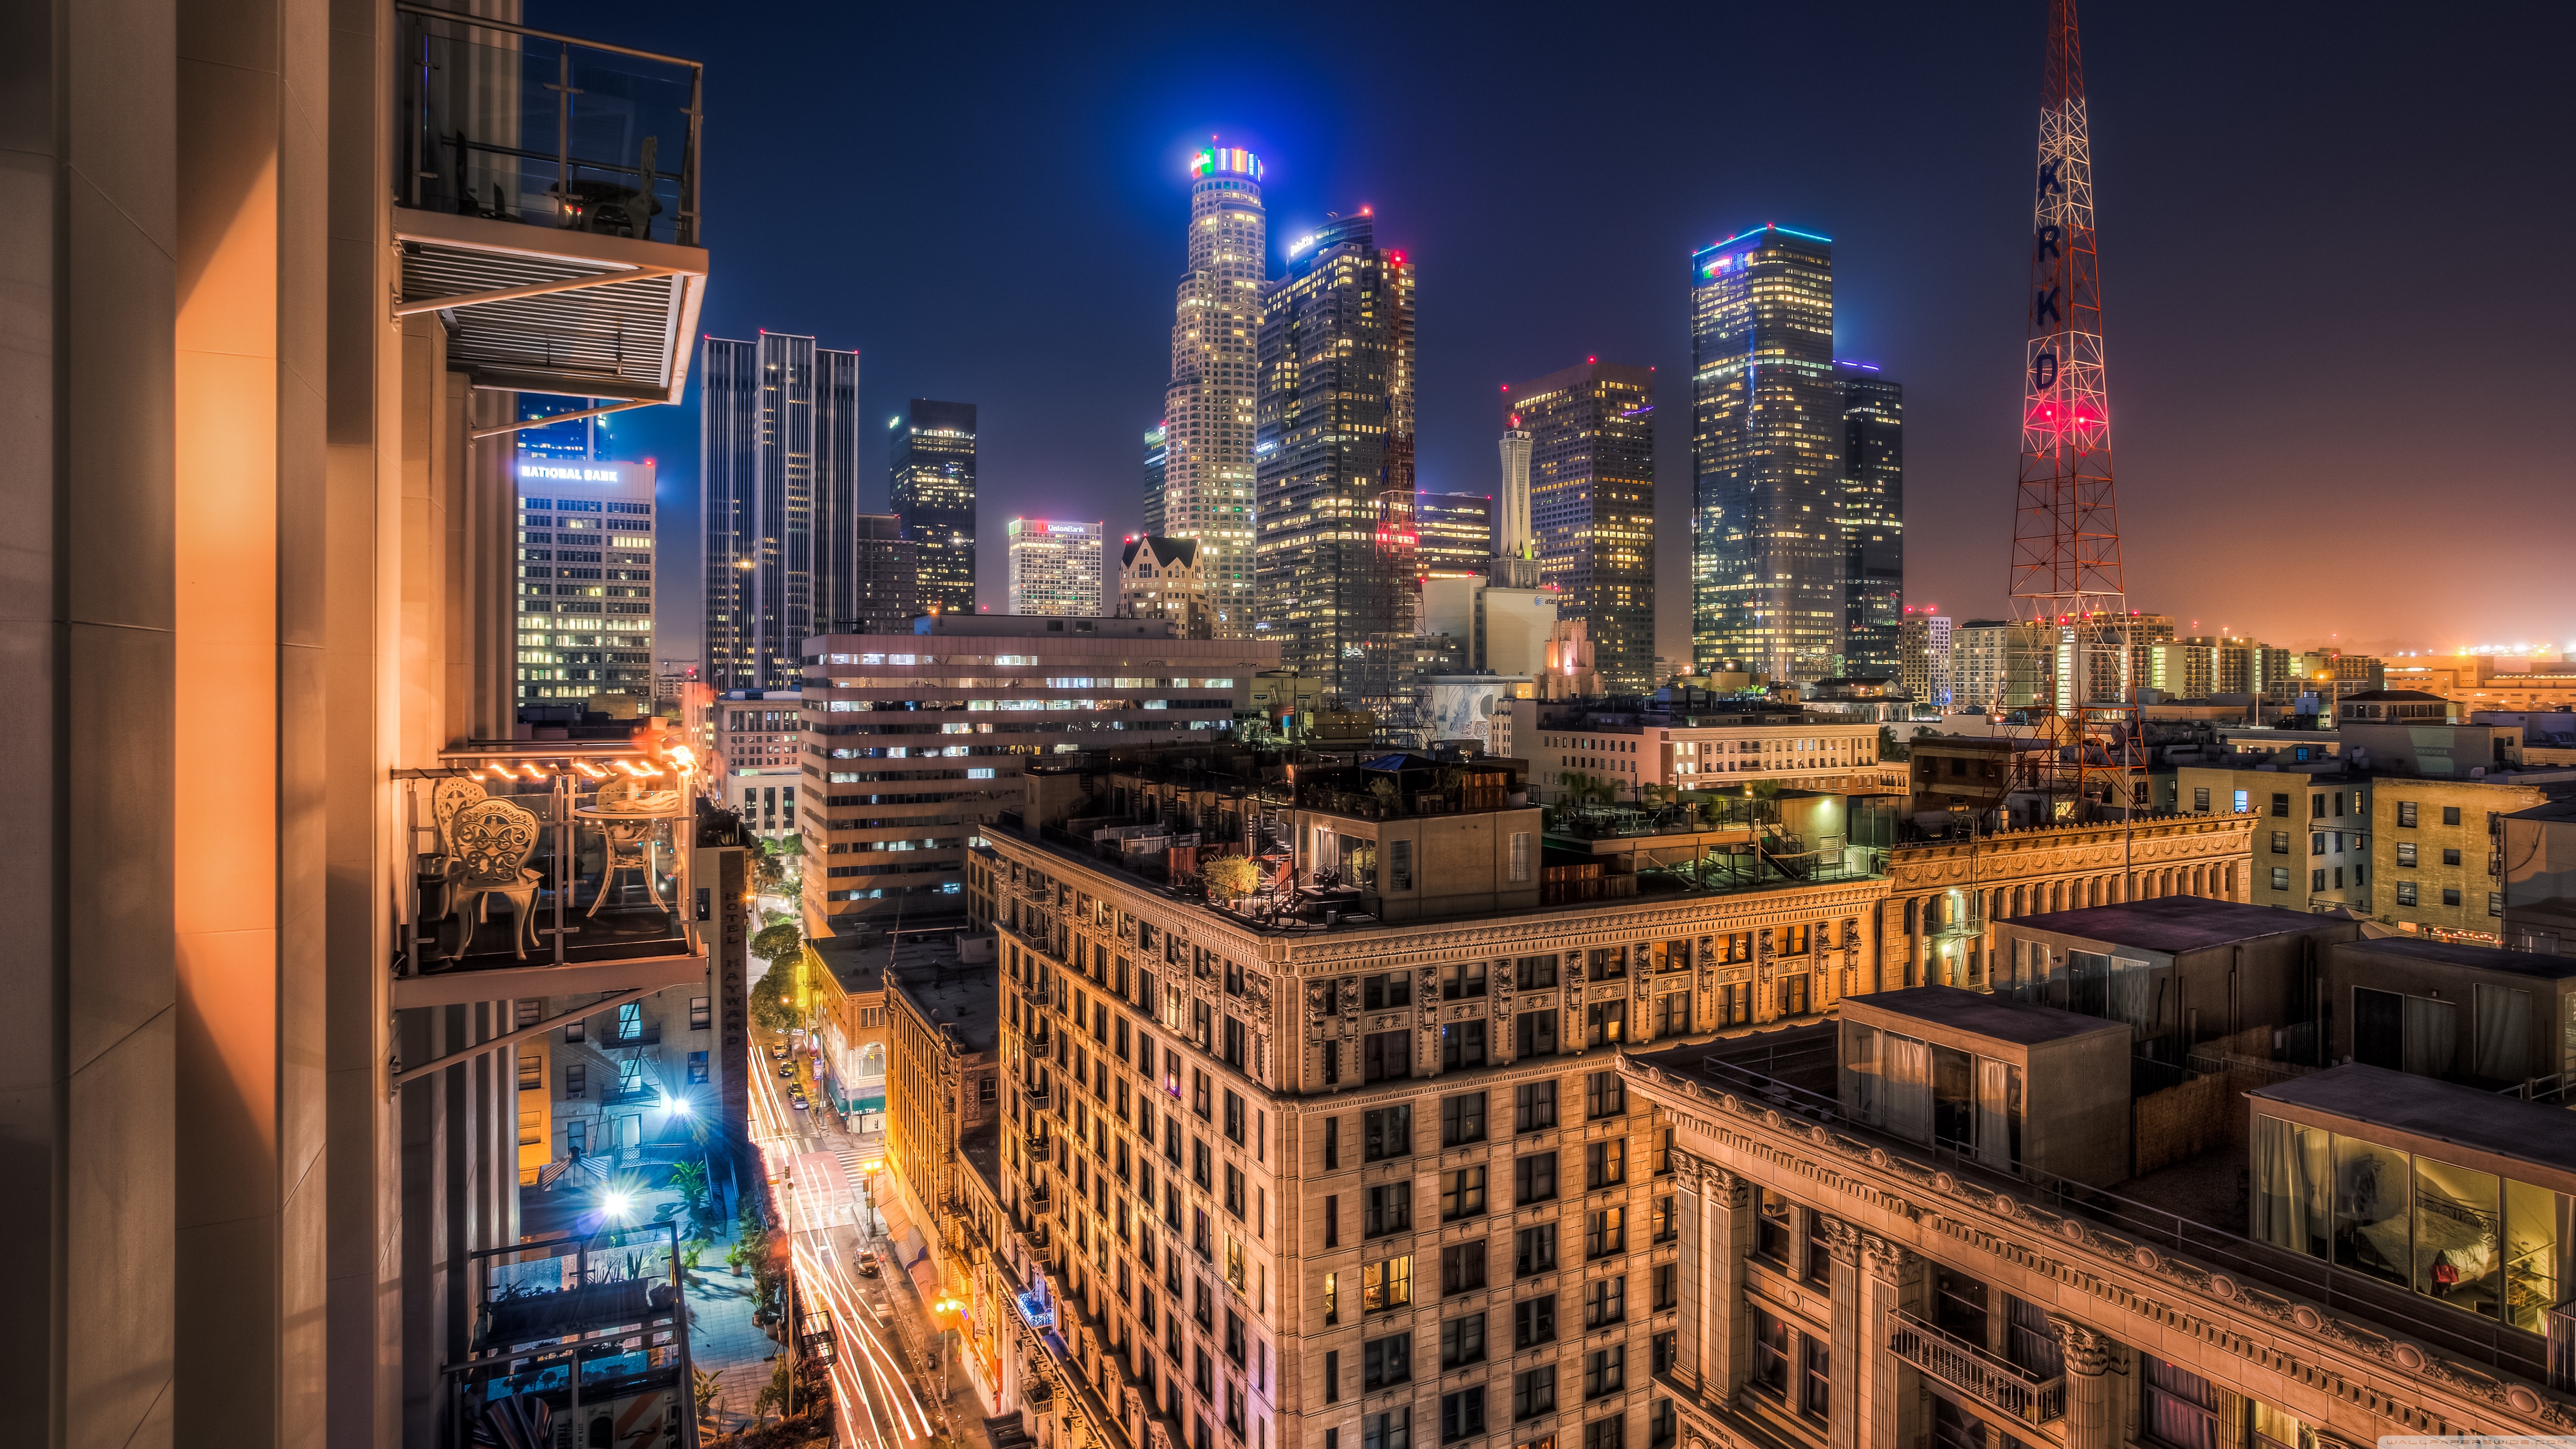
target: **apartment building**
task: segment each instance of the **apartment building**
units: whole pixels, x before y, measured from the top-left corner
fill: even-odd
[[[731,1064],[721,1061],[713,998],[704,984],[689,983],[638,996],[621,993],[592,1012],[582,1010],[606,997],[523,998],[514,1004],[518,1029],[561,1022],[518,1042],[519,1180],[523,1186],[540,1186],[546,1168],[590,1156],[616,1164],[637,1164],[650,1143],[687,1157],[720,1116],[719,1079]],[[587,1195],[563,1194],[560,1199],[532,1198],[555,1212],[524,1211],[523,1227],[532,1235],[540,1231],[539,1216],[555,1219],[543,1227],[560,1232],[590,1203]]]
[[[2457,1000],[2493,981],[2558,1000],[2554,980],[2498,968],[2362,954],[2353,923],[2238,904],[2176,899],[2065,913],[2005,933],[2026,983],[2007,995],[1931,986],[1852,998],[1834,1024],[1779,1034],[1752,1049],[1623,1052],[1620,1070],[1672,1134],[1679,1259],[1691,1288],[1649,1392],[1679,1440],[1824,1449],[1838,1445],[2365,1446],[2390,1435],[2557,1434],[2576,1421],[2548,1367],[2546,1305],[2560,1300],[2569,1257],[2555,1215],[2576,1165],[2562,1110],[2425,1072],[2357,1063],[2316,1070],[2274,1046],[2318,1043],[2313,980],[2327,965],[2362,996]],[[2426,1036],[2411,1014],[2386,1047]],[[2199,1192],[2211,1180],[2245,1183],[2236,1193]]]
[[[729,691],[715,696],[710,705],[711,747],[710,778],[770,769],[796,769],[802,762],[803,713],[800,690],[769,690]]]
[[[1024,816],[989,832],[978,897],[997,901],[1005,1004],[1003,1187],[1015,1234],[1010,1269],[1044,1301],[1048,1335],[1032,1338],[1032,1368],[1062,1383],[1054,1403],[1112,1444],[1337,1445],[1493,1436],[1571,1440],[1586,1422],[1616,1418],[1639,1444],[1656,1436],[1645,1388],[1668,1359],[1685,1289],[1663,1142],[1622,1086],[1615,1051],[1625,1041],[1707,1040],[1723,1021],[1811,1020],[1862,979],[1881,883],[1861,858],[1829,879],[1734,878],[1641,866],[1655,842],[1544,837],[1538,808],[1508,803],[1508,771],[1377,770],[1299,765],[1293,796],[1244,795],[1273,878],[1327,885],[1223,908],[1169,890],[1172,846],[1131,851],[1124,819],[1165,820],[1160,784],[1143,774],[1034,771]]]
[[[2371,787],[2371,867],[2379,885],[2370,902],[2374,917],[2401,930],[2438,939],[2503,944],[2505,927],[2503,817],[2576,796],[2576,769],[2547,768],[2528,770],[2494,769],[2477,778],[2382,776]]]
[[[886,1130],[889,1042],[886,1018],[884,971],[892,948],[855,935],[807,941],[804,961],[807,1004],[819,1084],[864,1152],[881,1152]]]
[[[2183,765],[2176,770],[2177,809],[2197,815],[2252,816],[2251,868],[2246,899],[2254,904],[2297,910],[2371,909],[2370,774],[2337,756],[2308,762],[2273,763],[2258,768]]]
[[[953,1255],[959,1244],[949,1240],[961,1174],[970,1170],[962,1155],[973,1147],[991,1155],[1000,1111],[1001,998],[993,958],[964,962],[949,939],[907,942],[897,948],[884,976],[888,1076],[885,1168],[877,1175],[877,1203],[897,1202],[917,1234],[895,1234],[898,1259],[913,1278],[925,1305],[941,1297],[942,1262],[930,1252],[933,1242],[947,1241]]]
[[[1763,780],[1795,788],[1865,793],[1901,789],[1902,771],[1879,761],[1880,726],[1869,722],[1825,721],[1798,709],[1751,703],[1735,710],[1716,703],[1667,709],[1625,701],[1497,699],[1495,717],[1511,716],[1506,737],[1515,756],[1531,762],[1530,780],[1542,803],[1561,803],[1572,789],[1595,781],[1632,800],[1641,787],[1715,789]]]
[[[1240,639],[1188,639],[1167,619],[943,615],[917,620],[913,635],[824,635],[806,643],[803,736],[806,931],[818,937],[901,911],[913,926],[964,919],[964,862],[980,827],[1021,796],[1018,775],[1028,762],[1088,749],[1204,741],[1233,726],[1239,687],[1277,662],[1276,646]]]

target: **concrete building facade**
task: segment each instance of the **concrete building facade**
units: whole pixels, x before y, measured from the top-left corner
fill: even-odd
[[[1007,525],[1009,614],[1063,617],[1098,617],[1104,613],[1105,524],[1014,518]]]

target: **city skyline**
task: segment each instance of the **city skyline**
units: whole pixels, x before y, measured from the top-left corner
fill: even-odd
[[[1680,58],[1649,57],[1601,112],[1640,138],[1596,166],[1620,224],[1525,204],[1508,177],[1562,163],[1573,141],[1546,137],[1513,162],[1479,157],[1502,89],[1445,85],[1363,124],[1335,113],[1359,77],[1304,39],[1258,54],[1229,26],[1185,42],[1136,25],[1085,39],[1041,20],[1001,45],[957,127],[903,153],[864,158],[870,180],[834,213],[859,225],[905,187],[965,210],[955,242],[927,253],[893,227],[860,237],[861,261],[819,277],[746,227],[725,239],[745,266],[708,304],[711,329],[792,326],[871,352],[866,405],[884,417],[908,395],[975,397],[984,407],[987,498],[996,515],[1107,517],[1116,532],[1139,526],[1137,446],[1168,368],[1168,321],[1190,157],[1213,134],[1262,155],[1274,246],[1358,202],[1402,221],[1388,235],[1428,263],[1419,485],[1427,491],[1484,491],[1494,387],[1600,354],[1680,373],[1689,359],[1682,270],[1690,252],[1758,220],[1816,230],[1840,241],[1838,357],[1876,363],[1907,382],[1911,592],[1964,617],[2005,610],[2020,308],[2017,224],[2038,90],[2025,14],[1940,16],[1877,14],[1837,71],[1853,103],[1757,127],[1767,146],[1722,145],[1688,110]],[[2257,583],[2266,532],[2292,528],[2346,553],[2431,489],[2505,515],[2544,506],[2561,467],[2537,438],[2507,431],[2452,438],[2421,420],[2471,406],[2466,377],[2373,366],[2371,358],[2446,348],[2530,359],[2544,379],[2564,367],[2546,341],[2571,316],[2561,289],[2537,288],[2527,306],[2462,312],[2428,295],[2394,294],[2359,316],[2339,303],[2406,266],[2405,218],[2465,207],[2526,164],[2518,94],[2495,86],[2422,118],[2367,112],[2332,122],[2265,76],[2252,57],[2293,43],[2344,92],[2404,72],[2407,92],[2451,93],[2470,65],[2465,38],[2444,31],[2403,49],[2359,19],[2317,28],[2267,14],[2221,53],[2189,41],[2217,13],[2104,9],[2090,15],[2096,103],[2122,124],[2097,162],[2120,238],[2103,271],[2133,492],[2124,527],[2138,600],[2283,642],[2440,649],[2568,630],[2509,579],[2541,558],[2529,536],[2435,538],[2426,563],[2474,575],[2431,607],[2353,596],[2267,597]],[[2264,307],[2240,306],[2241,268],[2201,237],[2213,216],[2264,203],[2258,177],[2206,169],[2223,136],[2252,125],[2299,137],[2310,257],[2270,276]],[[1658,438],[1660,653],[1682,655],[1689,451],[1678,408]],[[963,185],[977,152],[1017,133],[1013,93],[1038,94],[1058,114],[1039,164],[1001,191]],[[1536,69],[1494,38],[1400,18],[1399,38],[1510,77]],[[647,7],[614,17],[660,43],[719,62],[740,45],[680,11]],[[2279,341],[2255,316],[2299,321],[2289,393],[2253,388],[2209,359],[2274,353]],[[663,461],[666,511],[687,499],[686,450],[656,439],[650,413],[617,419],[621,448]],[[1075,376],[1032,365],[1033,351],[985,345],[1003,313],[1014,333],[1082,338]],[[1010,259],[1027,234],[1003,213],[1043,217],[1052,274],[1084,276],[1078,289],[1033,280]],[[2502,236],[2509,274],[2547,275],[2539,224]],[[1804,44],[1810,23],[1766,16],[1746,44]],[[1056,79],[1067,54],[1122,82],[1092,91]],[[2462,157],[2407,173],[2395,194],[2377,167],[2388,157]],[[732,185],[779,177],[775,160],[734,155]],[[1231,46],[1242,66],[1200,76],[1184,57]],[[1560,57],[1574,74],[1605,74],[1597,42]],[[735,58],[731,73],[800,67],[803,58]],[[2225,126],[2176,98],[2229,96]],[[862,108],[902,116],[912,81]],[[2283,430],[2284,399],[2315,428]],[[1785,79],[1755,75],[1762,96],[1781,97]],[[2353,506],[2315,509],[2328,487]],[[982,578],[999,600],[1000,560]]]

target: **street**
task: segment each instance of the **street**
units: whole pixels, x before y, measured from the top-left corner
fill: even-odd
[[[772,1049],[780,1043],[756,1033],[748,1066],[753,1082],[749,1131],[791,1238],[796,1317],[810,1324],[816,1312],[828,1312],[833,1346],[829,1372],[836,1400],[836,1443],[867,1449],[907,1449],[939,1437],[954,1445],[961,1439],[979,1441],[981,1425],[971,1388],[964,1390],[965,1403],[952,1408],[948,1363],[931,1379],[925,1359],[939,1337],[931,1305],[921,1303],[874,1227],[865,1205],[864,1159],[856,1140],[842,1131],[815,1084],[806,1083],[813,1108],[797,1110]],[[876,1246],[883,1266],[874,1278],[856,1271],[860,1250]]]

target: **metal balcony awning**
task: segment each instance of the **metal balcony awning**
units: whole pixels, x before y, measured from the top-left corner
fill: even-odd
[[[586,397],[631,405],[679,403],[708,274],[708,254],[703,248],[398,206],[394,230],[402,251],[402,288],[396,316],[435,311],[447,325],[449,363],[468,372],[477,387]]]

